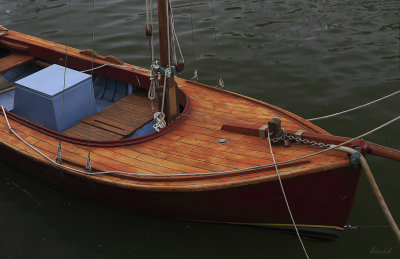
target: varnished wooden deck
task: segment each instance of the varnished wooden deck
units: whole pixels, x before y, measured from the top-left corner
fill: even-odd
[[[154,112],[151,108],[151,104],[145,91],[137,91],[132,94],[127,96],[98,113],[85,118],[78,124],[64,132],[66,135],[80,138],[104,141],[111,140],[119,140],[129,135],[153,119]]]
[[[277,112],[266,108],[259,104],[209,89],[186,83],[182,87],[191,98],[193,104],[191,113],[187,115],[187,119],[176,129],[170,133],[148,142],[131,146],[108,148],[90,148],[94,171],[122,171],[153,175],[168,174],[219,172],[245,168],[272,163],[267,141],[258,138],[220,130],[221,125],[227,121],[260,124],[266,123],[271,117],[278,117],[282,119],[283,128],[311,130],[297,122],[286,118]],[[168,182],[143,182],[130,176],[108,175],[96,176],[100,178],[106,178],[112,181],[122,181],[144,186],[181,186],[185,184],[185,188],[236,180],[263,178],[267,175],[274,176],[276,171],[269,169],[263,172],[247,175],[239,175],[228,180],[223,178],[200,181]],[[281,169],[281,175],[287,175],[316,170],[337,168],[348,164],[348,158],[340,152],[331,151],[311,158],[311,163]],[[57,152],[58,140],[37,132],[22,125],[17,125],[11,122],[20,135],[31,144],[50,157],[55,158]],[[69,161],[71,166],[83,170],[88,152],[89,147],[75,145],[63,142],[62,156],[66,165]],[[278,147],[273,148],[277,161],[284,161],[309,154],[320,150],[314,147],[298,145],[292,145],[292,148]],[[4,143],[28,155],[44,161],[41,156],[31,150],[23,143],[8,132],[6,123],[4,119],[0,121],[0,137]],[[220,137],[229,140],[226,144],[218,144]],[[249,112],[240,112],[243,108]],[[224,102],[218,101],[224,98]]]
[[[177,78],[178,85],[191,98],[192,106],[190,114],[182,114],[188,118],[173,131],[158,138],[142,143],[128,146],[108,148],[82,146],[63,142],[62,156],[64,164],[84,171],[89,148],[94,171],[122,171],[150,175],[190,174],[229,171],[262,165],[271,164],[272,160],[267,141],[255,137],[219,130],[225,122],[235,122],[251,124],[265,124],[273,117],[282,119],[282,128],[312,132],[327,133],[321,129],[301,118],[264,103],[252,99]],[[167,180],[147,181],[140,177],[115,174],[88,176],[69,170],[69,173],[121,186],[150,190],[197,190],[247,184],[276,179],[276,175],[274,169],[227,177],[213,178],[207,177],[182,181],[175,181],[170,176]],[[139,125],[132,118],[139,114],[143,117],[149,112],[150,105],[144,98],[140,98],[141,110],[129,101],[132,95],[99,114],[88,118],[78,127],[87,127],[87,121],[92,121],[93,129],[101,123],[101,132],[105,134],[93,133],[92,137],[109,140],[119,138]],[[332,151],[309,158],[308,163],[283,168],[280,170],[282,178],[286,178],[344,167],[349,165],[347,156],[337,151]],[[34,130],[14,121],[10,121],[11,125],[17,133],[33,146],[49,157],[55,159],[59,140]],[[35,159],[52,166],[47,160],[32,150],[9,131],[3,115],[0,117],[0,138],[3,145],[16,150],[28,158]],[[272,148],[278,161],[285,161],[319,151],[321,149],[304,145],[293,145],[289,149],[282,146]],[[10,31],[8,37],[28,41],[60,53],[65,52],[65,46]],[[69,48],[68,54],[77,58],[89,59],[80,55],[77,49]],[[86,137],[77,127],[67,133],[75,136]],[[148,72],[134,71],[141,76],[148,76]],[[229,140],[224,145],[217,142],[222,138]],[[131,68],[120,68],[126,72],[133,73]],[[107,123],[112,125],[113,129],[106,127]],[[128,122],[132,122],[129,127],[125,128]],[[118,116],[123,112],[125,116]]]

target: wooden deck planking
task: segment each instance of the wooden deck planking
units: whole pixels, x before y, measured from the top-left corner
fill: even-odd
[[[164,139],[167,139],[175,142],[176,146],[179,143],[184,143],[203,150],[211,155],[219,155],[223,157],[235,155],[238,159],[257,164],[262,164],[271,159],[271,157],[268,146],[262,149],[255,150],[251,148],[247,148],[246,146],[240,147],[235,147],[229,146],[229,140],[227,144],[212,143],[214,142],[193,139],[186,136],[180,136],[176,134],[173,135],[163,136]],[[279,159],[287,160],[296,157],[292,155],[288,148],[288,153],[285,154],[280,152],[276,152],[275,157]],[[299,156],[309,154],[314,152],[311,150],[303,150],[298,152]],[[323,156],[319,154],[318,158],[322,158]]]
[[[230,139],[230,140],[241,143],[248,143],[260,145],[265,145],[265,140],[262,140],[258,137],[254,136],[250,136],[233,132],[221,130],[219,129],[212,129],[205,127],[203,127],[203,125],[198,123],[194,123],[192,120],[188,120],[177,128],[176,130],[182,131],[189,132],[193,134],[198,134],[203,136],[204,137],[208,136],[222,138]]]
[[[69,129],[64,132],[66,135],[89,139],[89,127],[90,129],[90,138],[94,140],[115,140],[122,139],[153,119],[153,112],[151,109],[150,101],[147,97],[145,91],[137,91],[132,94],[127,96],[96,114],[85,117],[80,123]]]
[[[226,110],[238,112],[244,113],[255,114],[260,114],[264,116],[273,114],[278,115],[277,111],[270,110],[266,110],[265,107],[255,103],[249,102],[246,104],[241,104],[235,103],[235,98],[232,98],[232,96],[218,97],[213,96],[212,93],[207,93],[207,95],[200,95],[195,92],[191,92],[190,97],[195,101],[199,101],[200,104],[207,107],[211,107],[214,109],[222,111]],[[282,116],[286,119],[288,116]],[[205,99],[208,102],[204,102]]]
[[[209,134],[198,134],[200,130],[192,129],[197,127],[191,127],[192,130],[185,130],[181,127],[174,131],[176,135],[189,137],[194,139],[206,141],[213,143],[217,142],[220,138],[224,138],[229,141],[224,145],[235,147],[241,149],[246,149],[263,152],[269,152],[269,146],[267,140],[262,140],[258,138],[254,137],[256,141],[252,142],[246,142],[236,139],[237,135],[241,135],[234,133],[228,136],[229,132],[223,131],[212,131],[206,132]],[[295,146],[299,149],[300,148],[302,150],[294,150],[289,148],[285,148],[275,147],[273,148],[280,148],[279,154],[283,156],[288,156],[293,159],[293,155],[301,154],[317,152],[319,148],[307,146]],[[329,152],[329,156],[332,156],[334,151],[333,152]],[[246,139],[252,139],[248,135]],[[320,156],[325,156],[325,154],[321,154]],[[193,134],[194,131],[197,134]],[[311,148],[313,150],[308,150]]]
[[[206,107],[203,105],[198,105],[192,109],[191,115],[199,117],[209,118],[215,121],[220,121],[221,124],[229,122],[239,123],[252,124],[267,125],[269,120],[269,119],[278,117],[274,114],[260,114],[258,115],[255,113],[248,114],[248,117],[244,117],[243,114],[247,114],[243,112],[242,113],[227,109],[223,111],[220,111],[211,107]],[[287,128],[294,128],[298,127],[296,124],[285,118],[281,117],[282,125]]]
[[[173,141],[159,139],[156,144],[150,143],[146,143],[146,147],[165,152],[167,154],[173,154],[179,156],[185,157],[189,159],[196,160],[209,164],[209,167],[212,168],[216,166],[220,166],[231,169],[235,169],[243,167],[248,167],[250,164],[233,160],[228,157],[221,157],[211,156],[208,154],[203,152],[199,152],[199,150],[193,150],[193,146],[180,143],[177,147]]]
[[[121,138],[121,135],[112,132],[97,128],[87,123],[83,122],[64,132],[65,135],[81,138],[85,139],[100,140],[108,140],[117,139]]]
[[[234,168],[230,167],[223,166],[216,164],[210,164],[209,162],[205,162],[201,160],[198,160],[192,157],[184,156],[175,154],[170,152],[170,148],[167,149],[147,147],[148,145],[141,146],[137,144],[134,149],[146,155],[160,159],[171,161],[177,163],[184,165],[189,166],[190,171],[186,171],[189,173],[193,171],[200,171],[207,172],[216,170],[218,171],[231,170]],[[140,159],[144,158],[141,155]],[[207,168],[207,170],[204,169]]]
[[[135,166],[143,166],[147,168],[152,167],[157,172],[156,170],[161,171],[166,170],[163,168],[167,168],[176,171],[174,172],[170,172],[171,174],[182,173],[189,173],[195,171],[205,172],[209,172],[209,170],[206,170],[196,167],[168,159],[164,159],[167,157],[156,156],[153,154],[160,153],[155,150],[148,150],[144,152],[142,148],[140,153],[124,148],[116,148],[112,151],[122,156],[130,157],[135,162]],[[133,157],[129,156],[133,153],[137,153],[140,155]]]

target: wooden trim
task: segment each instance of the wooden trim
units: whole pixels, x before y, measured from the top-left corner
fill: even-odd
[[[32,62],[34,59],[34,57],[18,53],[14,53],[0,59],[0,74],[2,74],[16,67]]]
[[[38,131],[39,132],[45,134],[54,138],[59,139],[74,144],[97,147],[118,147],[138,144],[146,142],[155,139],[168,133],[172,131],[182,123],[188,116],[180,116],[174,121],[158,132],[152,133],[144,136],[131,139],[125,139],[110,141],[100,141],[84,139],[70,136],[63,134],[36,124],[5,109],[8,119],[22,124],[23,125]],[[183,92],[182,93],[185,98],[182,102],[186,104],[183,112],[186,114],[190,114],[191,107],[191,103],[190,99],[183,90],[179,89],[178,90]],[[1,110],[0,109],[0,114],[3,114]]]
[[[398,161],[400,161],[400,150],[395,149],[383,146],[370,142],[357,139],[347,144],[344,146],[351,147],[358,147],[362,148],[362,153],[375,155]],[[302,139],[306,139],[312,141],[321,142],[327,144],[337,145],[350,140],[349,138],[338,136],[322,134],[308,132],[304,132],[301,136]],[[254,136],[259,136],[259,130],[262,125],[254,125],[234,123],[229,123],[222,125],[221,130],[224,130],[247,135]],[[294,137],[297,130],[285,129],[285,132]]]
[[[6,47],[17,50],[27,52],[25,51],[29,51],[30,47],[24,44],[18,43],[4,39],[1,39],[0,42],[0,44]]]

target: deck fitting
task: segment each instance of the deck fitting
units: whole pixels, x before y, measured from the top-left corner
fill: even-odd
[[[229,141],[226,139],[222,138],[218,140],[218,143],[223,144],[227,143]]]

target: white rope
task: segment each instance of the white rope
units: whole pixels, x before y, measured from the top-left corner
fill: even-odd
[[[167,125],[165,119],[164,107],[165,103],[166,87],[167,79],[171,76],[171,72],[170,68],[166,68],[165,71],[164,79],[163,90],[162,100],[161,111],[154,114],[154,119],[155,123],[153,124],[153,128],[158,132]]]
[[[339,112],[329,115],[319,117],[308,119],[306,120],[311,121],[312,121],[329,118],[333,117],[349,112],[362,108],[367,106],[378,102],[395,95],[399,93],[400,93],[400,90],[397,91],[390,94],[375,100],[364,104],[356,107]]]
[[[182,62],[184,62],[184,58],[182,52],[179,42],[179,40],[176,33],[175,29],[174,20],[173,9],[171,3],[171,1],[169,1],[171,13],[171,29],[174,39],[174,40],[176,43],[177,44],[181,59],[182,59]]]
[[[61,112],[60,131],[63,131],[63,125],[64,109],[65,97],[66,77],[67,70],[68,50],[69,41],[70,23],[70,0],[68,2],[67,28],[67,35],[65,47],[65,60],[64,65],[63,84],[62,99]],[[63,162],[62,161],[62,157],[61,153],[62,149],[62,145],[61,136],[59,139],[58,152],[57,150],[56,161],[59,163]]]
[[[336,147],[333,145],[337,151],[338,150],[350,154],[359,153],[360,155],[359,162],[364,171],[369,182],[372,190],[373,191],[384,214],[398,241],[400,244],[400,232],[399,228],[394,219],[382,195],[370,169],[365,157],[356,150],[348,147]]]
[[[135,66],[131,65],[127,66],[128,65],[122,65],[107,63],[108,64],[104,64],[97,67],[92,68],[85,70],[79,71],[83,73],[93,71],[102,68],[106,66],[111,66],[125,68],[130,68],[134,70],[144,71],[145,72],[149,72],[149,69],[142,68]]]
[[[198,81],[199,79],[198,75],[198,71],[196,67],[194,70],[193,78],[192,76],[191,80],[193,80]]]
[[[158,66],[155,64],[153,64],[150,73],[150,86],[148,92],[148,97],[151,101],[151,106],[153,111],[154,109],[154,100],[155,100],[157,96],[156,93],[156,89],[160,88],[159,87],[158,72]]]
[[[55,162],[42,153],[20,137],[11,127],[8,120],[6,113],[3,106],[1,105],[2,110],[7,124],[10,131],[15,135],[23,142],[51,162],[64,168],[77,172],[90,175],[104,174],[108,174],[113,173],[131,175],[143,177],[163,177],[186,176],[197,176],[210,175],[208,176],[217,175],[228,174],[257,169],[263,169],[275,166],[282,165],[290,163],[307,158],[329,151],[335,149],[332,147],[328,148],[308,155],[284,161],[271,164],[268,164],[251,167],[241,169],[237,169],[229,171],[225,171],[204,173],[193,173],[171,174],[165,174],[161,175],[157,174],[144,174],[134,173],[119,171],[111,171],[91,172],[87,172],[59,164]],[[365,133],[335,146],[342,146],[355,140],[362,138],[379,130],[391,124],[400,119],[400,116],[395,118]]]
[[[167,125],[165,119],[164,106],[165,102],[166,90],[167,81],[171,76],[171,69],[170,42],[170,24],[171,20],[170,20],[168,0],[166,1],[166,5],[167,33],[168,63],[168,67],[165,69],[164,80],[163,88],[162,101],[161,109],[160,111],[155,113],[154,115],[154,119],[155,123],[153,124],[153,128],[158,132]]]
[[[303,250],[307,258],[309,259],[309,256],[300,235],[296,224],[288,202],[284,188],[282,182],[278,168],[276,164],[276,162],[274,154],[272,148],[270,136],[270,132],[268,130],[268,137],[267,139],[269,144],[269,148],[273,161],[276,173],[285,202],[292,222],[296,232],[298,238],[301,244]]]
[[[219,89],[223,89],[224,87],[224,82],[220,74],[219,77],[217,86]]]

